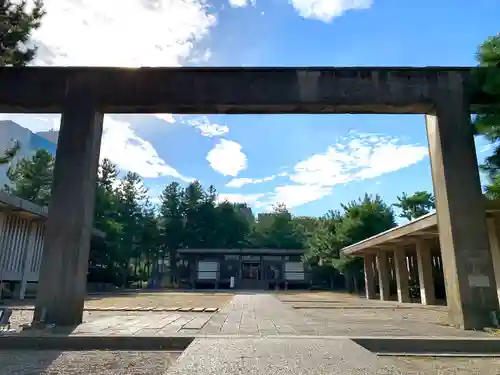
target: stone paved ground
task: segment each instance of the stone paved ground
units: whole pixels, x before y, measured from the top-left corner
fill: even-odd
[[[443,325],[445,310],[439,307],[430,309],[415,305],[410,308],[392,303],[356,299],[350,296],[330,293],[310,294],[245,293],[236,295],[216,313],[133,311],[86,311],[85,321],[74,334],[93,335],[173,336],[184,335],[197,337],[174,365],[174,355],[163,353],[86,352],[81,354],[41,352],[35,355],[20,351],[10,360],[12,352],[0,353],[0,370],[8,365],[12,369],[26,358],[26,363],[39,364],[39,369],[33,372],[13,372],[17,374],[74,374],[83,373],[118,374],[234,374],[336,374],[499,374],[499,359],[448,359],[379,357],[341,336],[409,335],[414,336],[478,336],[487,334],[465,332]],[[30,320],[30,311],[14,312],[25,314],[25,319]]]
[[[181,308],[176,311],[85,311],[83,324],[76,329],[73,334],[93,335],[114,335],[167,336],[178,335],[201,336],[224,335],[252,336],[297,335],[328,336],[460,336],[488,336],[483,332],[466,332],[447,326],[447,313],[443,307],[424,308],[420,305],[414,305],[410,308],[391,303],[382,303],[378,301],[368,301],[341,294],[319,294],[311,293],[308,298],[303,292],[300,296],[263,293],[247,294],[235,295],[228,303],[216,312],[185,311]],[[32,311],[14,311],[11,321],[14,329],[31,322]],[[301,308],[293,308],[299,299],[302,303]],[[307,302],[306,297],[314,302]],[[291,300],[295,302],[285,302]]]
[[[194,309],[207,308],[212,309],[219,308],[224,305],[232,298],[233,294],[229,293],[195,293],[191,292],[187,293],[179,292],[155,292],[151,293],[143,292],[131,292],[119,294],[108,293],[99,295],[94,295],[88,296],[84,306],[85,310],[153,310]],[[33,308],[34,300],[12,301],[7,300],[4,304],[8,305],[14,308]]]
[[[70,335],[101,336],[107,336],[111,335],[118,336],[127,335],[144,336],[173,336],[177,335],[192,336],[196,335],[210,318],[212,314],[208,313],[184,312],[128,312],[110,311],[106,312],[84,312],[83,324],[79,325]],[[11,328],[20,331],[22,324],[30,324],[32,320],[33,311],[14,311],[11,320]],[[26,331],[24,334],[39,334],[39,332]]]
[[[440,307],[430,309],[415,305],[411,308],[404,307],[400,308],[396,304],[375,302],[370,306],[366,303],[373,302],[359,299],[359,305],[352,296],[339,295],[339,299],[349,300],[349,305],[344,300],[341,305],[333,305],[328,308],[317,308],[313,303],[311,308],[293,309],[294,303],[284,303],[279,300],[283,296],[270,294],[245,294],[235,296],[228,304],[212,317],[200,331],[200,335],[257,335],[261,336],[278,335],[352,336],[384,336],[388,335],[405,336],[488,336],[483,332],[466,332],[447,326],[446,310]],[[334,294],[329,294],[330,299],[336,298]],[[285,297],[290,299],[290,294]]]

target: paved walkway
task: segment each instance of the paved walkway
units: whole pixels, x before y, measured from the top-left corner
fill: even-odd
[[[252,336],[298,335],[305,336],[464,336],[488,336],[483,332],[465,332],[446,325],[443,320],[447,313],[443,308],[431,309],[415,305],[411,308],[405,307],[399,308],[395,305],[384,306],[379,303],[370,308],[363,309],[358,306],[348,306],[344,305],[337,307],[333,305],[329,308],[305,308],[295,309],[292,304],[284,303],[271,294],[246,294],[234,296],[232,300],[217,313],[212,316],[196,336],[225,335]]]
[[[204,325],[194,342],[185,350],[177,362],[167,373],[172,375],[195,374],[256,374],[343,374],[388,374],[433,373],[428,363],[410,364],[401,359],[395,358],[385,360],[344,336],[379,336],[411,334],[415,335],[446,336],[474,335],[450,327],[440,326],[430,321],[418,321],[419,314],[438,314],[443,312],[427,309],[419,309],[418,304],[414,310],[405,308],[400,311],[382,306],[382,310],[370,309],[361,315],[362,309],[337,308],[325,309],[294,309],[291,304],[284,303],[271,294],[237,295]],[[481,369],[480,373],[488,374],[499,362],[488,362]],[[445,373],[454,373],[455,361],[442,365]],[[416,317],[410,316],[416,311]],[[429,371],[420,372],[421,368]]]
[[[392,308],[390,304],[384,306],[376,302],[370,307],[361,299],[359,307],[352,299],[352,306],[340,305],[332,301],[330,307],[321,302],[322,308],[317,309],[319,303],[311,302],[308,307],[308,302],[302,302],[300,309],[294,308],[295,304],[280,301],[275,294],[255,293],[237,294],[215,313],[210,309],[186,309],[182,308],[162,309],[149,308],[90,311],[84,311],[84,322],[73,331],[72,335],[99,336],[186,336],[194,337],[233,336],[265,337],[270,336],[449,336],[488,336],[483,332],[465,332],[445,325],[446,311],[442,308],[433,309],[421,308],[418,304],[412,308]],[[11,321],[14,328],[19,328],[21,324],[30,324],[33,312],[29,310],[14,311]]]
[[[204,327],[200,330],[200,335],[257,335],[261,336],[285,334],[314,334],[315,330],[311,326],[314,322],[310,319],[299,313],[291,307],[282,303],[272,295],[264,294],[248,295],[244,295],[237,295],[225,306],[217,313],[213,315]]]
[[[318,309],[316,304],[303,300],[299,309],[293,307],[297,300],[290,303],[281,301],[278,294],[255,293],[237,294],[217,312],[149,311],[94,311],[85,313],[86,322],[78,327],[72,334],[78,336],[119,336],[138,337],[187,336],[196,338],[166,373],[171,375],[194,374],[355,374],[388,374],[433,373],[433,366],[442,366],[444,373],[469,373],[455,371],[456,360],[437,365],[436,360],[419,363],[407,363],[400,359],[383,360],[363,347],[348,339],[347,336],[463,336],[486,335],[479,332],[466,332],[441,325],[438,317],[443,315],[443,309],[423,309],[416,305],[413,309],[384,306],[362,309],[352,300],[352,306],[335,304],[335,294],[331,296],[331,307]],[[488,361],[477,373],[494,374],[499,364]],[[32,311],[21,311],[31,315]]]

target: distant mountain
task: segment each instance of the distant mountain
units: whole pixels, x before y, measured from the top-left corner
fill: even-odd
[[[51,130],[47,131],[37,132],[36,134],[44,138],[49,141],[54,143],[57,144],[58,137],[59,133],[57,130]]]

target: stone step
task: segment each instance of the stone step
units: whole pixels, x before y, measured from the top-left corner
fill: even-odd
[[[213,313],[218,311],[218,308],[208,307],[172,307],[140,306],[138,307],[85,307],[83,311],[108,312],[106,311],[115,312],[174,312],[178,311],[183,312],[200,312]],[[34,306],[0,306],[0,309],[8,308],[14,311],[30,311],[34,310]]]

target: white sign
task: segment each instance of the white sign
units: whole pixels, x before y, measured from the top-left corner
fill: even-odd
[[[468,276],[469,286],[474,287],[490,287],[490,280],[488,276],[484,275],[470,275]]]
[[[234,276],[231,276],[230,281],[230,287],[231,289],[234,288],[235,284],[235,280]]]
[[[218,262],[208,261],[202,261],[198,262],[198,279],[201,280],[215,280],[217,277],[217,273],[219,264]]]
[[[285,272],[295,272],[293,273],[300,272],[304,272],[304,267],[302,262],[286,262],[285,265]]]

